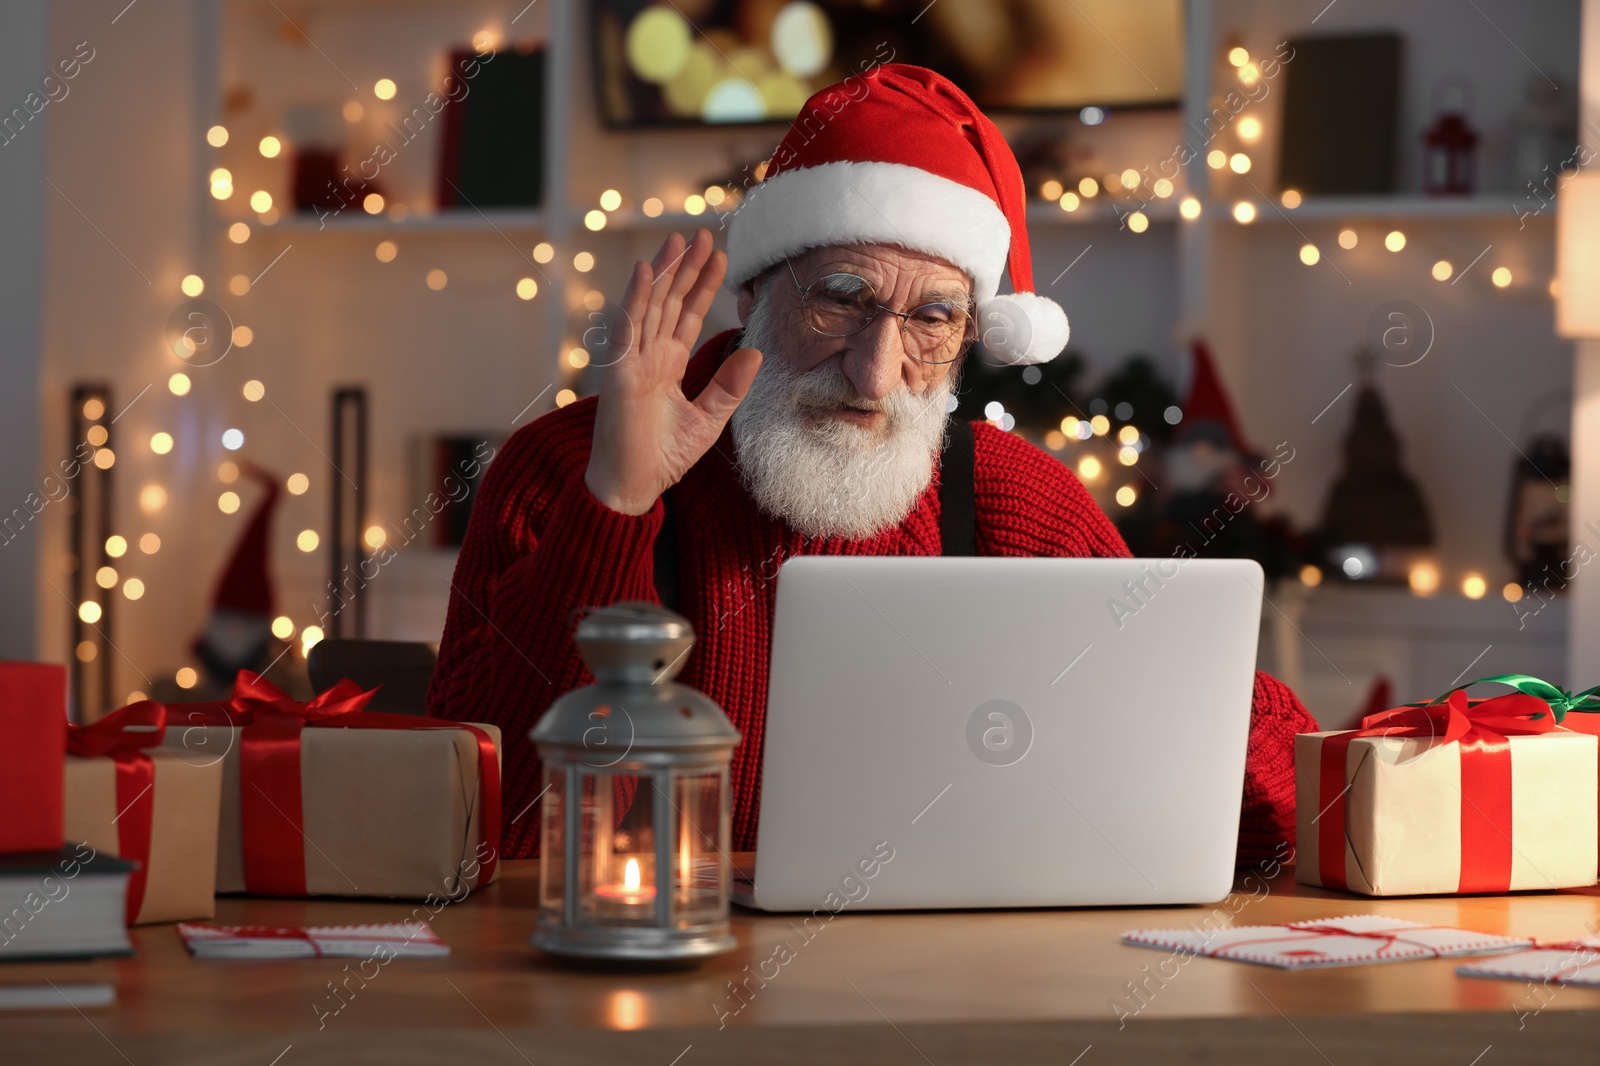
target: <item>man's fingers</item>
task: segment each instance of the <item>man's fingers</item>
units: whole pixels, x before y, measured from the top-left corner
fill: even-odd
[[[638,325],[643,320],[651,286],[651,269],[642,260],[636,262],[622,300],[623,321],[615,324],[615,330],[621,333],[621,351],[625,354],[631,353],[640,343]]]
[[[712,253],[713,247],[713,240],[708,230],[702,227],[696,230],[681,263],[670,284],[670,295],[676,297],[680,300],[695,283],[699,276],[700,270]]]
[[[675,335],[676,339],[687,348],[694,349],[706,313],[710,308],[726,274],[727,259],[726,254],[719,250],[713,252],[685,300]]]
[[[661,283],[668,289],[666,297],[662,304],[661,315],[657,331],[663,336],[671,336],[676,334],[684,296],[698,281],[702,268],[713,252],[713,241],[708,230],[702,228],[696,230],[680,263],[671,280]]]
[[[659,276],[664,269],[672,262],[678,258],[682,251],[683,239],[680,234],[673,232],[666,237],[651,263],[652,279]]]
[[[695,399],[694,404],[702,410],[713,423],[718,433],[748,392],[762,361],[763,355],[757,348],[740,348],[728,356],[707,385]]]
[[[652,263],[651,285],[644,313],[636,321],[641,339],[654,338],[659,327],[661,309],[673,277],[681,264],[686,248],[686,243],[680,234],[672,232],[664,241]]]

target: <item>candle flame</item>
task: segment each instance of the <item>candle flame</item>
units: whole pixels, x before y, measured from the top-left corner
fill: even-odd
[[[641,885],[641,875],[638,860],[630,857],[626,862],[624,870],[624,888],[628,890],[638,890]]]

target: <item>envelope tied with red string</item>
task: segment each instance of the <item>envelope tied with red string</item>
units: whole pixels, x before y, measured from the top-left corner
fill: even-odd
[[[121,708],[86,726],[68,725],[64,802],[64,834],[69,843],[85,842],[101,852],[136,863],[124,900],[127,925],[210,917],[214,912],[214,888],[222,771],[220,764],[161,747],[166,738],[169,712],[161,703],[145,700]]]
[[[1425,704],[1406,705],[1364,718],[1359,730],[1302,734],[1296,737],[1297,817],[1297,879],[1303,883],[1373,895],[1495,893],[1526,889],[1541,890],[1595,884],[1597,864],[1597,739],[1560,726],[1563,709],[1523,689],[1487,700],[1469,699],[1464,685]]]
[[[279,896],[319,895],[454,898],[496,879],[501,818],[497,727],[365,710],[374,693],[347,679],[303,704],[252,672],[241,670],[229,701],[173,706],[168,743],[177,732],[185,749],[211,752],[225,767],[217,868],[217,891]]]

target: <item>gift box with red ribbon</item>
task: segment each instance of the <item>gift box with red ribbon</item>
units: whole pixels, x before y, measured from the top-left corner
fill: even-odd
[[[160,749],[168,734],[169,709],[159,703],[144,700],[116,711],[87,726],[68,726],[63,826],[69,843],[86,842],[100,852],[135,862],[137,868],[129,880],[125,911],[127,925],[209,918],[213,915],[218,826],[222,779],[221,760],[203,752]]]
[[[258,675],[241,670],[230,701],[172,705],[167,744],[220,758],[223,776],[216,873],[216,892],[292,897],[315,895],[407,898],[452,897],[493,882],[497,878],[501,817],[499,734],[497,727],[365,710],[375,691],[364,691],[348,678],[306,703],[297,702]]]
[[[0,852],[39,852],[59,850],[63,845],[62,781],[66,718],[66,671],[57,664],[0,661],[0,759]]]
[[[1587,886],[1597,880],[1597,781],[1600,777],[1600,739],[1559,725],[1564,709],[1524,690],[1484,700],[1469,699],[1465,685],[1427,704],[1406,705],[1364,718],[1359,730],[1300,734],[1296,739],[1297,813],[1297,878],[1301,883],[1373,895],[1491,893]],[[1504,676],[1483,681],[1512,682]]]

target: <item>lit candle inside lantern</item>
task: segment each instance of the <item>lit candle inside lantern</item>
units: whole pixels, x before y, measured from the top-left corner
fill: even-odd
[[[628,858],[624,867],[622,885],[601,885],[596,887],[595,891],[598,896],[609,899],[615,899],[627,904],[640,904],[654,899],[656,891],[654,886],[642,885],[641,870],[637,858]]]

